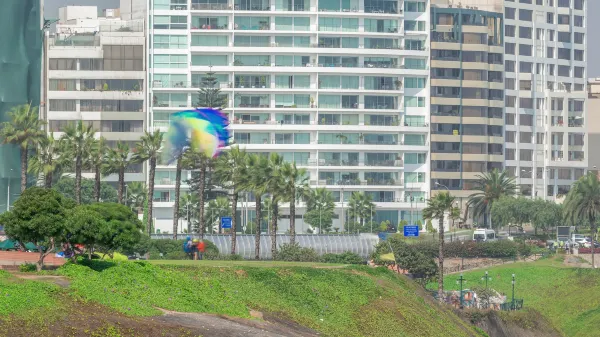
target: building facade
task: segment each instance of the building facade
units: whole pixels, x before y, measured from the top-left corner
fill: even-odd
[[[531,0],[511,1],[505,0],[505,84],[506,88],[505,135],[506,144],[505,157],[506,170],[515,177],[523,195],[534,197],[544,197],[550,200],[561,201],[568,192],[573,182],[584,174],[588,163],[586,123],[586,78],[586,37],[586,12],[587,0]]]
[[[464,7],[432,6],[431,11],[431,184],[432,194],[447,190],[458,199],[460,208],[464,210],[474,182],[479,174],[496,169],[502,171],[504,160],[504,65],[503,14]]]
[[[44,85],[45,89],[47,130],[57,138],[61,136],[66,126],[82,119],[86,125],[92,125],[96,132],[97,137],[105,137],[108,147],[115,147],[118,141],[127,143],[132,149],[147,127],[146,120],[147,113],[145,99],[146,76],[145,65],[145,37],[143,20],[121,20],[118,16],[118,10],[106,11],[109,17],[98,17],[96,6],[69,6],[60,9],[55,34],[47,34],[46,75]],[[139,164],[133,164],[126,170],[125,181],[145,181],[143,166]],[[109,182],[116,182],[118,177],[112,175],[103,179]],[[92,178],[94,173],[86,172],[83,177]]]
[[[395,225],[402,219],[415,223],[429,191],[429,4],[425,1],[352,0],[348,2],[305,0],[276,1],[260,0],[154,0],[149,10],[149,70],[151,126],[167,129],[171,113],[196,105],[199,87],[208,71],[216,73],[223,94],[227,94],[234,141],[251,153],[276,153],[308,170],[311,187],[326,187],[332,191],[336,200],[336,217],[333,226],[343,230],[349,198],[353,190],[371,194],[376,206],[374,213],[377,222],[388,220]],[[157,174],[154,202],[157,229],[171,230],[175,167],[159,166]],[[302,220],[305,210],[301,203],[298,207],[296,225],[300,233],[307,229]],[[254,206],[251,195],[241,210],[252,220]],[[284,205],[280,229],[286,231],[289,217]]]
[[[600,78],[590,78],[588,81],[588,95],[587,110],[588,112],[586,124],[586,130],[588,134],[588,141],[590,146],[600,146]],[[598,171],[600,168],[600,153],[589,150],[588,170]]]

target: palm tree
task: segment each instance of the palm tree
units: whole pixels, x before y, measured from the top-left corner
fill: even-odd
[[[21,183],[21,193],[25,190],[27,186],[28,158],[28,152],[30,148],[35,146],[47,137],[41,127],[46,123],[39,119],[38,109],[28,104],[13,107],[8,113],[9,121],[3,122],[0,126],[0,137],[4,144],[11,144],[18,145],[20,149]]]
[[[473,217],[485,216],[489,221],[489,228],[492,228],[491,217],[492,204],[503,196],[511,196],[515,195],[517,188],[514,178],[508,176],[506,171],[499,172],[496,168],[494,170],[477,175],[478,180],[475,181],[472,190],[478,191],[468,197],[467,208],[473,208]]]
[[[279,202],[281,201],[281,197],[283,193],[282,186],[284,186],[284,182],[282,178],[281,170],[284,164],[283,157],[275,153],[271,153],[269,159],[270,173],[266,185],[271,197],[270,203],[269,203],[271,212],[270,219],[271,223],[269,223],[271,240],[271,251],[272,257],[275,257],[277,249],[276,237],[277,233],[277,227],[279,216]]]
[[[64,150],[67,158],[74,160],[75,178],[75,196],[77,204],[81,204],[81,188],[82,170],[87,164],[87,159],[89,158],[90,146],[95,135],[95,131],[91,124],[87,125],[83,123],[84,122],[80,120],[73,124],[67,125],[61,138],[61,142],[64,146]]]
[[[198,217],[199,225],[198,227],[201,240],[204,238],[205,228],[204,210],[205,206],[205,196],[207,188],[207,174],[214,164],[214,160],[208,157],[202,152],[188,151],[183,154],[182,167],[189,170],[197,170],[198,175],[192,175],[192,178],[187,182],[190,186],[190,191],[195,191],[197,195],[198,205]]]
[[[594,252],[594,236],[596,233],[597,221],[600,217],[600,183],[596,174],[592,172],[588,172],[585,176],[581,177],[573,186],[566,197],[563,205],[564,213],[564,217],[567,222],[575,223],[580,222],[589,222],[592,234],[592,265],[595,269]]]
[[[334,213],[335,205],[333,194],[324,187],[306,190],[303,198],[306,204],[307,211],[304,216],[305,220],[314,228],[319,228],[319,235],[330,230]]]
[[[133,152],[132,161],[139,163],[148,162],[148,169],[149,173],[148,184],[148,194],[147,198],[148,202],[147,231],[149,236],[151,234],[153,217],[153,204],[154,182],[157,162],[159,158],[163,139],[163,134],[158,129],[153,132],[144,131],[145,133],[137,144]]]
[[[29,158],[28,165],[28,172],[44,180],[44,188],[51,188],[52,186],[53,178],[56,173],[60,171],[61,165],[59,154],[60,152],[60,146],[59,141],[54,138],[52,133],[45,138],[42,139],[37,145],[36,155]]]
[[[127,185],[127,197],[126,204],[131,208],[135,209],[139,213],[144,207],[145,202],[147,195],[147,189],[144,182],[129,182]]]
[[[439,254],[438,259],[439,263],[438,278],[438,297],[439,301],[443,301],[444,297],[443,282],[443,277],[444,269],[443,271],[444,256],[443,252],[444,246],[444,217],[446,212],[451,212],[456,198],[452,196],[447,192],[443,192],[438,194],[437,194],[427,202],[427,207],[423,209],[423,217],[429,220],[434,219],[438,219],[439,223]]]
[[[221,231],[221,222],[218,220],[222,217],[229,216],[233,217],[233,213],[232,208],[230,204],[230,200],[225,197],[216,197],[218,198],[209,201],[206,210],[208,221],[205,222],[208,223],[211,233],[213,233],[215,223],[217,223],[219,234]]]
[[[108,148],[106,144],[106,140],[102,137],[98,139],[92,139],[91,141],[89,155],[87,162],[89,168],[93,170],[95,175],[94,180],[94,198],[96,202],[100,202],[101,182],[101,174],[103,170],[103,167],[106,163],[106,154]]]
[[[293,163],[286,162],[281,167],[281,173],[280,173],[283,183],[281,187],[282,193],[282,201],[289,202],[290,212],[290,243],[294,244],[296,239],[295,218],[295,213],[296,201],[300,199],[303,194],[305,189],[308,189],[308,178],[306,170],[297,168],[295,162]]]
[[[192,193],[186,193],[181,195],[179,205],[179,212],[178,217],[184,219],[187,223],[187,233],[192,233],[192,221],[196,216],[196,211],[198,200],[196,195]]]
[[[248,156],[248,171],[252,173],[250,177],[248,189],[252,191],[255,197],[256,220],[255,247],[255,259],[259,261],[260,255],[260,245],[261,225],[263,217],[262,210],[262,197],[267,191],[267,187],[268,179],[271,173],[270,170],[269,160],[266,156],[255,154]]]
[[[232,207],[231,254],[236,254],[236,247],[237,205],[239,193],[247,186],[247,179],[248,175],[247,168],[247,155],[245,150],[240,150],[239,147],[235,146],[222,154],[217,160],[214,173],[215,177],[225,189],[230,190],[230,195]]]
[[[375,206],[372,201],[372,195],[361,192],[352,192],[351,199],[350,197],[348,208],[350,212],[350,217],[355,220],[357,217],[359,220],[361,229],[364,225],[364,223],[366,218],[371,218],[372,214],[372,210],[376,207]]]
[[[118,141],[115,148],[109,148],[106,157],[106,161],[103,167],[103,172],[105,175],[116,174],[118,175],[118,202],[122,204],[124,203],[124,197],[125,181],[124,183],[125,173],[126,169],[130,166],[130,159],[131,155],[129,146],[125,143]]]

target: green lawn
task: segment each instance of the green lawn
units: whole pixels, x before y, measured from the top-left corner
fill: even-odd
[[[489,283],[490,287],[506,294],[510,297],[512,293],[512,274],[515,274],[516,281],[515,290],[515,298],[524,298],[524,305],[535,309],[547,318],[553,325],[567,336],[578,337],[589,337],[600,336],[600,282],[600,270],[568,268],[562,265],[561,257],[553,257],[535,262],[503,265],[489,269],[489,275],[493,278]],[[484,270],[465,272],[464,276],[467,281],[465,287],[484,286],[484,281],[480,279],[484,274]],[[459,289],[456,281],[459,275],[455,274],[446,277],[444,282],[446,289]]]
[[[205,267],[237,267],[241,266],[248,267],[303,267],[326,268],[340,268],[346,266],[342,264],[323,263],[305,262],[295,262],[273,261],[255,261],[247,260],[233,261],[211,260],[201,260],[197,261],[191,260],[150,260],[149,262],[153,264],[160,265],[190,266]]]

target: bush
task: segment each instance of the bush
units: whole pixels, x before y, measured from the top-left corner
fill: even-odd
[[[156,240],[150,240],[149,247],[150,259],[172,259],[176,260],[187,259],[187,255],[183,252],[183,246],[186,240],[158,239]],[[205,250],[204,257],[207,259],[216,259],[219,255],[219,251],[216,245],[212,242],[205,239],[204,241],[205,245]],[[162,258],[160,255],[162,253]]]
[[[525,244],[520,244],[507,240],[499,240],[501,241],[487,242],[463,241],[446,242],[444,246],[444,256],[448,258],[512,258],[518,255],[523,256],[527,256],[532,255],[533,245]],[[434,241],[421,241],[410,245],[421,253],[431,258],[437,258],[439,250],[438,242]]]
[[[280,249],[275,253],[274,260],[284,261],[307,262],[317,262],[320,260],[319,256],[316,251],[312,248],[305,247],[301,247],[298,243],[288,243],[280,245]]]
[[[394,264],[394,261],[385,261],[378,258],[382,255],[390,253],[390,246],[392,247],[395,259],[401,269],[407,270],[417,281],[423,285],[436,276],[438,269],[433,257],[427,254],[433,254],[433,251],[429,245],[423,245],[426,249],[426,254],[420,250],[421,245],[417,244],[408,244],[398,237],[392,236],[385,242],[380,242],[376,247],[375,251],[372,256],[377,264]],[[434,255],[437,257],[437,253]]]
[[[222,254],[218,255],[218,260],[237,261],[243,260],[243,258],[241,255],[237,254]]]
[[[321,262],[329,263],[350,264],[364,264],[365,260],[358,255],[354,253],[350,252],[343,252],[345,253],[338,254],[328,253],[321,256]]]
[[[188,254],[182,251],[178,251],[174,252],[169,252],[162,258],[169,260],[185,260],[190,259]]]
[[[19,265],[19,271],[22,272],[36,272],[36,265],[32,263],[27,263]]]

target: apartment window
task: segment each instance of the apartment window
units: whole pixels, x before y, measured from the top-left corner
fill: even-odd
[[[192,55],[191,62],[193,66],[228,66],[228,55]]]
[[[513,25],[506,25],[505,28],[505,36],[510,37],[515,37],[515,26]]]
[[[584,67],[574,67],[574,77],[577,78],[584,78]]]
[[[552,47],[547,47],[547,51],[546,56],[548,58],[553,58],[554,56],[554,48]]]
[[[488,44],[488,39],[487,34],[477,33],[463,33],[462,35],[462,39],[464,44]]]
[[[76,111],[76,100],[60,99],[51,99],[50,101],[49,110],[52,111]]]
[[[425,97],[406,96],[404,97],[405,107],[425,107]]]
[[[571,58],[571,50],[567,48],[558,48],[557,58],[560,59],[566,60],[570,60]]]
[[[505,62],[505,71],[508,72],[515,72],[515,61],[507,60]]]
[[[519,152],[519,160],[524,161],[532,161],[533,159],[533,150],[521,149]]]
[[[544,144],[544,133],[536,133],[536,144]]]
[[[557,23],[563,25],[569,25],[570,23],[570,16],[567,14],[559,14]]]
[[[520,101],[519,106],[520,108],[525,109],[533,109],[533,99],[531,98],[526,98],[522,97],[518,100]]]
[[[426,5],[424,2],[406,1],[405,0],[404,7],[404,11],[407,12],[417,12],[421,13],[425,12],[426,8],[425,9]]]
[[[519,10],[519,20],[524,21],[532,21],[532,10],[520,9]]]
[[[187,36],[181,35],[154,35],[153,40],[153,49],[184,49],[188,47]]]
[[[570,68],[569,66],[565,66],[559,65],[558,68],[558,76],[568,77],[572,76],[570,74]]]
[[[554,14],[552,13],[547,13],[547,23],[552,24],[554,23]]]
[[[64,58],[60,59],[56,58],[51,58],[49,61],[49,70],[77,70],[77,59],[70,59]]]
[[[570,32],[558,32],[558,42],[570,43],[571,41],[571,36]]]
[[[49,90],[52,91],[75,91],[76,89],[76,80],[68,80],[50,79],[49,82]]]
[[[228,36],[224,35],[192,35],[191,40],[191,46],[220,46],[224,47],[228,46]],[[237,40],[241,38],[236,36],[236,44]]]
[[[531,84],[531,80],[520,80],[519,83],[519,88],[520,90],[531,91],[532,86]]]
[[[102,111],[125,112],[138,112],[143,110],[143,100],[80,100],[80,111]]]
[[[144,54],[143,46],[139,45],[128,46],[120,45],[104,45],[103,48],[104,66],[104,70],[111,71],[140,71],[144,70],[143,64]]]
[[[153,29],[174,29],[183,30],[187,29],[187,16],[165,16],[156,15],[154,18]]]
[[[575,28],[576,27],[584,27],[584,16],[574,15],[573,19]]]
[[[519,55],[524,56],[532,56],[532,46],[530,45],[523,44],[519,44]]]
[[[584,8],[584,0],[574,0],[574,9],[579,10],[583,10]]]
[[[577,61],[584,61],[584,51],[582,50],[574,50],[574,60]]]
[[[570,6],[570,0],[558,0],[558,7],[567,8],[571,7]]]
[[[505,7],[505,18],[508,19],[515,19],[515,8]]]
[[[555,39],[555,31],[553,30],[548,30],[548,40],[550,41],[554,41]]]
[[[533,135],[533,133],[531,132],[520,132],[519,137],[520,144],[521,143],[532,143]]]
[[[425,31],[426,26],[426,22],[425,21],[421,21],[405,20],[404,23],[404,27],[405,31]]]
[[[584,33],[576,32],[574,34],[574,43],[579,44],[583,44],[584,42]]]
[[[529,62],[519,62],[519,71],[522,73],[532,73],[533,63]]]
[[[104,79],[95,79],[85,80],[81,80],[80,90],[85,91],[91,90],[92,91],[140,91],[143,87],[143,80],[129,79],[118,79],[114,80]]]
[[[405,88],[425,88],[426,84],[426,80],[425,78],[421,78],[405,77],[404,80],[404,84]]]
[[[102,59],[80,59],[79,62],[80,64],[79,68],[80,70],[84,70],[99,71],[104,70],[104,60]]]
[[[505,53],[511,55],[515,55],[515,48],[516,44],[515,43],[511,43],[507,42],[505,44]]]
[[[516,132],[514,131],[506,131],[505,134],[505,141],[507,142],[514,143],[515,141]]]
[[[515,149],[509,149],[508,147],[505,151],[505,160],[515,160]]]
[[[554,76],[555,70],[555,65],[551,64],[549,64],[548,67],[548,74],[552,76]]]
[[[505,116],[505,121],[506,125],[515,125],[515,114],[513,113],[506,113]]]
[[[532,37],[532,28],[530,27],[519,26],[519,36],[520,38],[524,38],[531,39]]]
[[[506,96],[505,101],[506,108],[507,107],[509,107],[514,108],[516,105],[516,97],[514,96]]]
[[[511,78],[506,78],[505,81],[505,89],[510,90],[515,90],[515,79]]]
[[[519,117],[519,125],[524,126],[533,126],[533,117],[532,115],[524,114],[520,114]]]
[[[153,68],[188,68],[187,55],[154,55],[154,59]]]

